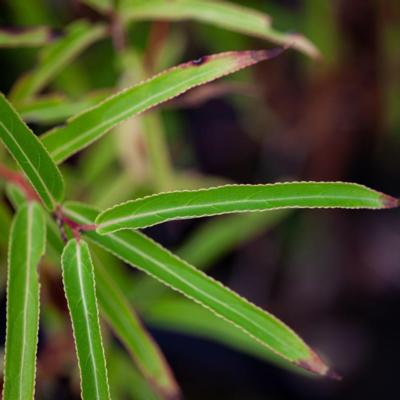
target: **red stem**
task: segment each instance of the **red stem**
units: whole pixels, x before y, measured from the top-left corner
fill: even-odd
[[[4,165],[0,164],[0,177],[3,177],[7,181],[12,183],[20,187],[24,191],[26,195],[29,200],[33,200],[40,201],[39,197],[31,186],[22,175],[17,172],[10,169]]]

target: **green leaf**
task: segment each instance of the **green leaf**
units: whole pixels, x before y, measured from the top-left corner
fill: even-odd
[[[41,124],[53,124],[62,122],[73,115],[93,106],[107,97],[110,93],[110,91],[100,91],[102,92],[91,93],[79,100],[72,100],[59,95],[48,95],[33,99],[23,104],[18,104],[16,108],[26,122],[33,122]]]
[[[124,344],[136,362],[139,368],[148,381],[166,398],[175,398],[179,397],[179,389],[167,364],[158,346],[151,337],[141,323],[118,284],[102,263],[98,257],[95,261],[95,272],[98,298],[102,312],[117,335]]]
[[[39,317],[39,286],[37,268],[40,260],[45,250],[45,222],[41,207],[36,203],[30,203],[21,207],[16,215],[12,225],[9,247],[7,297],[7,320],[5,354],[5,362],[3,400],[28,399],[33,399],[34,395]]]
[[[50,210],[54,209],[57,203],[63,199],[64,191],[64,183],[60,172],[38,138],[33,133],[24,123],[18,114],[2,94],[0,94],[0,138],[23,171],[31,184],[46,205]]]
[[[185,299],[179,298],[175,296],[166,296],[145,309],[143,317],[150,325],[159,329],[182,333],[193,336],[212,340],[265,361],[276,364],[281,367],[292,370],[299,371],[298,367],[283,360],[267,348],[261,347],[245,333],[223,320],[215,316],[202,307]]]
[[[80,369],[82,398],[88,400],[96,399],[97,400],[110,398],[108,385],[106,365],[101,335],[95,289],[95,284],[93,267],[88,246],[84,241],[77,242],[77,239],[71,239],[66,246],[62,255],[62,266],[64,287],[73,328],[77,356]]]
[[[318,56],[319,52],[313,44],[300,34],[290,34],[280,32],[272,28],[270,16],[253,9],[222,1],[198,0],[174,0],[172,5],[169,0],[122,0],[119,4],[119,13],[126,22],[132,21],[149,20],[165,20],[170,21],[193,20],[208,23],[233,31],[268,40],[278,44],[289,45],[305,53],[314,58]]]
[[[68,120],[66,125],[55,129],[49,132],[42,137],[43,142],[56,162],[59,163],[87,146],[99,138],[122,121],[171,99],[195,87],[276,56],[283,50],[281,49],[268,50],[231,52],[208,56],[176,66],[157,75],[152,78],[108,98],[98,105]]]
[[[214,219],[207,221],[195,231],[183,244],[178,251],[179,256],[202,270],[212,265],[217,260],[230,251],[240,245],[249,241],[256,236],[274,227],[281,222],[283,218],[287,216],[287,210],[264,213],[259,213],[236,215]]]
[[[15,210],[17,210],[23,205],[27,202],[27,200],[25,194],[21,189],[20,187],[15,185],[16,184],[8,183],[6,186],[6,193],[7,197],[11,203]]]
[[[46,27],[37,27],[29,29],[14,30],[0,29],[0,48],[30,47],[36,47],[41,46],[50,42],[52,35],[51,31]]]
[[[106,14],[112,11],[114,1],[112,0],[81,0],[81,2],[86,4],[101,13],[105,13]]]
[[[144,400],[167,400],[162,398],[160,394],[154,391],[154,389],[132,363],[127,354],[116,344],[109,347],[107,354],[107,362],[109,374],[110,387],[112,398],[117,399]]]
[[[332,182],[293,182],[261,185],[229,185],[207,189],[170,192],[153,195],[117,205],[101,213],[97,219],[98,231],[103,234],[123,229],[133,229],[146,227],[176,219],[184,219],[238,212],[260,211],[290,208],[362,208],[377,209],[397,207],[398,200],[361,185],[350,183]]]
[[[91,240],[127,263],[140,269],[166,285],[179,292],[208,309],[218,316],[235,325],[254,339],[261,345],[265,346],[273,351],[279,356],[303,368],[322,375],[328,374],[328,368],[312,350],[289,328],[275,317],[254,305],[199,270],[193,267],[139,232],[132,231],[120,232],[102,236],[92,230],[85,235]],[[81,224],[93,224],[98,212],[91,207],[74,203],[69,203],[65,205],[64,211],[69,218]]]
[[[60,231],[56,223],[50,214],[46,213],[45,217],[46,221],[47,229],[46,228],[47,236],[46,240],[48,245],[48,250],[55,252],[57,256],[56,260],[57,264],[60,256],[64,247],[64,244],[62,240],[60,235]],[[13,206],[16,211],[25,204],[26,204],[27,200],[25,193],[17,186],[11,183],[6,185],[6,191],[7,197]],[[48,255],[49,251],[46,255]]]
[[[35,69],[21,78],[13,88],[10,94],[10,98],[14,104],[21,103],[32,97],[43,89],[57,74],[86,48],[99,39],[105,36],[106,30],[103,25],[91,25],[84,21],[77,21],[70,25],[67,30],[66,35],[45,48]]]

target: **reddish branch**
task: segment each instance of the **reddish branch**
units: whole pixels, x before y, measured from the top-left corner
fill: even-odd
[[[58,205],[54,214],[54,217],[60,229],[61,235],[64,241],[67,242],[67,236],[65,232],[65,226],[69,227],[74,237],[78,240],[80,239],[80,233],[84,231],[88,231],[97,229],[95,224],[80,224],[74,221],[67,217],[63,211],[61,206]],[[28,200],[32,200],[40,202],[40,199],[38,195],[32,187],[23,176],[19,173],[10,169],[4,165],[0,164],[0,177],[7,181],[16,185],[23,190]]]
[[[23,190],[26,196],[30,200],[34,200],[39,201],[39,198],[37,194],[31,186],[22,175],[17,172],[10,169],[4,165],[0,164],[0,177],[4,178],[6,181],[14,184]]]
[[[80,233],[86,231],[92,231],[96,229],[96,224],[80,224],[72,220],[66,216],[61,206],[58,204],[54,215],[57,223],[60,229],[61,235],[64,242],[67,242],[67,236],[65,230],[66,225],[71,231],[75,239],[78,241],[80,240]]]

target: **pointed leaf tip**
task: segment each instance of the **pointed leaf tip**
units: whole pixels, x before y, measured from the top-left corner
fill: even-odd
[[[292,46],[288,45],[286,46],[278,47],[269,49],[257,50],[250,51],[251,58],[256,62],[258,62],[275,58],[282,54],[284,52]]]
[[[328,376],[332,373],[331,372],[329,368],[315,352],[311,351],[310,356],[309,358],[300,360],[296,362],[297,366],[310,372],[321,376]]]
[[[399,207],[399,199],[396,198],[389,195],[383,194],[382,195],[382,202],[384,206],[384,208],[390,209],[391,208],[395,208]]]

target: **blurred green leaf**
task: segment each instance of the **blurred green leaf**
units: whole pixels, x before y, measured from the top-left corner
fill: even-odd
[[[265,361],[276,364],[281,367],[295,371],[301,371],[299,368],[287,362],[268,349],[260,347],[257,343],[239,329],[212,314],[202,307],[185,299],[179,298],[175,296],[165,296],[144,310],[144,319],[152,326],[170,331],[182,333],[197,337],[204,338],[217,342]]]
[[[113,7],[114,0],[80,0],[81,2],[86,4],[101,13],[106,13],[106,14],[112,11]]]
[[[157,75],[150,79],[123,91],[105,100],[97,106],[70,119],[66,125],[55,129],[42,136],[43,142],[56,162],[59,163],[92,143],[118,124],[126,119],[173,98],[196,86],[198,86],[250,66],[278,55],[281,50],[269,50],[231,52],[208,56],[176,66]]]
[[[249,241],[257,235],[269,230],[280,223],[288,214],[287,210],[269,212],[227,216],[207,221],[195,231],[183,244],[178,251],[179,256],[190,263],[203,270],[207,267],[211,265],[222,256],[246,241]]]
[[[60,172],[38,138],[33,133],[24,123],[18,114],[2,94],[0,94],[0,138],[23,171],[31,184],[46,205],[50,210],[54,209],[57,203],[63,199],[64,191],[64,183]]]
[[[21,188],[12,183],[8,183],[6,186],[6,191],[7,197],[16,211],[18,209],[26,203],[26,197]]]
[[[42,211],[38,204],[32,202],[21,207],[18,211],[13,222],[10,238],[8,272],[7,297],[7,320],[5,354],[5,362],[3,400],[28,399],[33,399],[34,395],[39,319],[39,286],[37,268],[45,249],[45,223]]]
[[[109,350],[107,356],[111,394],[113,399],[146,400],[160,400],[163,398],[152,389],[154,389],[144,378],[124,352],[120,348],[113,344]]]
[[[322,375],[328,374],[328,368],[312,350],[289,328],[270,314],[252,304],[229,289],[171,253],[139,232],[132,231],[115,233],[102,236],[93,231],[87,231],[86,236],[97,244],[129,264],[138,268],[168,286],[207,308],[216,315],[230,322],[241,329],[260,344],[274,351],[279,356],[301,367]],[[81,224],[92,224],[99,212],[89,206],[76,203],[66,203],[64,210],[68,217]]]
[[[105,35],[107,29],[102,25],[92,25],[84,21],[78,21],[71,24],[68,28],[65,35],[44,49],[42,53],[38,64],[35,69],[21,78],[12,89],[10,94],[10,98],[14,104],[25,102],[38,93],[69,63],[85,49]]]
[[[312,57],[317,57],[319,54],[317,49],[313,44],[300,34],[289,34],[280,32],[272,28],[270,16],[250,8],[223,1],[195,0],[174,0],[172,5],[169,0],[121,0],[118,9],[121,16],[126,22],[145,20],[167,20],[171,21],[192,20],[213,24],[234,31],[268,40],[278,44],[289,45],[307,54]]]
[[[0,29],[0,48],[31,47],[38,47],[46,44],[50,42],[52,37],[52,34],[49,28],[45,27],[36,27],[36,28],[16,30],[12,30]]]
[[[29,100],[28,102],[21,104],[17,104],[16,108],[17,110],[25,121],[37,123],[42,125],[59,123],[64,121],[73,115],[93,106],[111,94],[109,90],[105,90],[87,94],[85,97],[78,100],[72,100],[60,95],[47,95]]]
[[[98,232],[104,234],[124,229],[134,229],[146,227],[176,219],[184,219],[238,212],[259,211],[289,208],[362,208],[377,209],[397,207],[398,203],[396,199],[361,185],[351,183],[311,182],[293,182],[262,185],[229,185],[207,189],[187,191],[166,192],[122,203],[102,212],[97,219]]]
[[[82,398],[86,400],[91,400],[110,399],[105,358],[101,335],[95,288],[95,284],[93,267],[88,246],[84,241],[77,242],[76,239],[71,239],[66,246],[62,255],[62,266],[64,287],[73,328],[77,356],[80,369]]]

